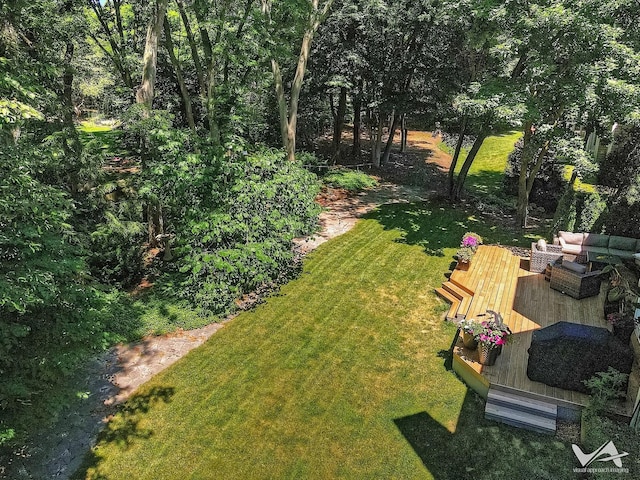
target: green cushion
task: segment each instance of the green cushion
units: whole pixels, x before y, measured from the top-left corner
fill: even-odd
[[[589,252],[591,252],[599,254],[608,254],[610,253],[610,249],[602,247],[597,247],[591,246],[584,249],[587,250]]]
[[[636,247],[637,239],[633,238],[617,236],[611,236],[609,242],[609,246],[608,244],[609,249],[613,249],[631,251],[635,252]]]
[[[635,252],[627,250],[613,249],[609,249],[609,255],[614,255],[619,257],[622,259],[631,259],[633,256]]]
[[[584,233],[584,239],[583,244],[588,246],[599,247],[608,247],[609,239],[609,235],[596,234],[590,233]]]

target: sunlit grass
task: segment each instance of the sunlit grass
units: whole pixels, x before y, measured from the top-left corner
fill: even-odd
[[[456,329],[441,319],[445,306],[432,291],[443,282],[462,234],[473,229],[489,242],[526,243],[525,239],[464,210],[453,210],[442,204],[386,205],[359,222],[352,231],[321,246],[307,258],[303,274],[253,311],[241,314],[199,348],[146,384],[111,422],[78,478],[141,479],[352,478],[571,478],[572,449],[555,439],[504,427],[483,420],[483,405],[445,365],[445,358]]]
[[[512,131],[504,134],[491,136],[485,139],[469,171],[465,184],[469,191],[480,194],[495,196],[502,192],[502,184],[509,154],[514,150],[515,144],[522,134],[521,132]],[[456,167],[456,175],[460,171],[468,153],[467,149],[462,149]],[[439,148],[453,156],[454,149],[441,142]]]
[[[596,185],[590,182],[591,179],[584,181],[577,177],[574,183],[574,190],[580,192],[589,193],[593,193],[597,191]],[[563,169],[563,177],[566,182],[570,182],[575,166],[571,165],[566,165]]]

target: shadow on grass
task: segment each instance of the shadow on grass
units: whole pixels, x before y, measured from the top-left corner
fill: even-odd
[[[427,412],[421,412],[393,420],[396,426],[435,480],[454,480],[494,478],[575,478],[572,471],[575,461],[569,445],[558,441],[551,437],[506,426],[484,419],[484,402],[471,391],[467,391],[453,433]]]
[[[154,387],[134,396],[126,402],[120,410],[110,421],[100,435],[98,441],[98,446],[102,443],[112,444],[123,450],[129,449],[134,442],[151,438],[153,434],[153,430],[139,426],[142,419],[159,403],[169,403],[175,392],[174,387]],[[106,478],[99,471],[100,458],[96,451],[92,450],[86,456],[81,466],[71,478],[76,479],[82,479],[86,478],[97,479]]]
[[[483,237],[485,244],[497,243],[506,244],[527,245],[527,240],[520,231],[513,231],[498,223],[493,219],[464,205],[452,205],[443,200],[435,200],[430,202],[403,204],[391,204],[383,205],[362,217],[376,220],[387,230],[397,230],[401,235],[396,241],[412,245],[419,245],[423,247],[426,254],[430,256],[442,257],[446,255],[443,249],[457,249],[464,234],[470,231],[476,232]]]
[[[504,174],[503,172],[499,172],[488,170],[482,170],[480,171],[476,171],[468,174],[466,185],[468,189],[476,193],[496,195],[500,193],[502,189]]]

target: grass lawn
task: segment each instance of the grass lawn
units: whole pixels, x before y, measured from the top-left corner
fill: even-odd
[[[503,134],[491,136],[485,139],[469,171],[465,184],[466,188],[472,192],[479,194],[496,196],[501,193],[504,174],[508,156],[513,151],[515,144],[522,134],[522,132],[513,131]],[[462,151],[456,167],[456,172],[458,174],[467,155],[467,151]],[[441,143],[441,148],[452,155],[454,150]]]
[[[462,233],[473,229],[491,242],[525,243],[529,242],[462,210],[439,205],[386,205],[360,221],[352,231],[321,246],[307,258],[303,274],[253,311],[241,314],[202,346],[143,386],[109,425],[76,478],[126,479],[369,478],[434,478],[438,479],[491,478],[575,478],[572,471],[575,461],[570,446],[554,439],[484,421],[483,403],[444,365],[456,329],[441,319],[447,306],[434,295],[433,288],[442,282]]]

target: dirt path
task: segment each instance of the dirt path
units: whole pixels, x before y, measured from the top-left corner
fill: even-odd
[[[148,337],[137,343],[117,346],[94,359],[77,379],[76,384],[81,399],[67,407],[55,425],[35,437],[29,445],[11,459],[7,478],[19,480],[26,479],[68,479],[80,466],[85,454],[95,443],[98,434],[108,420],[116,411],[118,405],[124,401],[142,384],[204,342],[217,331],[224,326],[224,322],[209,325],[196,330],[180,331],[164,336]],[[360,217],[379,205],[387,203],[404,203],[425,200],[438,189],[439,185],[432,185],[428,188],[396,184],[383,181],[378,187],[350,197],[337,189],[325,191],[324,204],[328,207],[320,216],[321,231],[312,237],[296,239],[296,243],[305,254],[321,244],[350,230]],[[444,161],[440,151],[433,147],[438,140],[419,131],[423,135],[409,136],[410,152],[402,158],[413,157],[411,165],[424,164],[442,169]],[[420,153],[422,148],[434,148],[430,153]],[[395,164],[396,170],[403,165]]]

